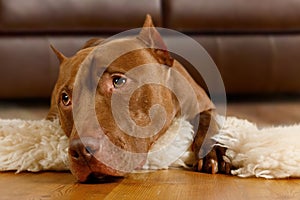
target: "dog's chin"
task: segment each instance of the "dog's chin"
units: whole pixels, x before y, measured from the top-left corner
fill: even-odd
[[[79,182],[88,184],[101,183],[108,183],[115,182],[124,177],[122,176],[117,176],[105,175],[101,173],[95,172],[91,172],[84,181],[79,181]]]
[[[123,177],[132,171],[139,169],[144,165],[147,157],[144,153],[138,160],[130,159],[133,157],[128,157],[128,159],[123,159],[122,161],[120,157],[114,158],[111,156],[106,158],[105,161],[111,164],[111,165],[104,164],[104,161],[100,161],[102,160],[96,158],[104,155],[100,154],[96,154],[92,156],[92,157],[88,159],[84,158],[79,158],[71,154],[69,154],[70,169],[72,173],[78,181],[82,183],[91,182],[100,182],[111,181],[113,177]],[[105,154],[105,157],[110,155]]]
[[[80,183],[100,183],[111,182],[116,179],[119,179],[120,177],[124,177],[127,173],[115,170],[103,165],[99,166],[78,165],[74,164],[71,163],[71,172]]]
[[[105,174],[101,172],[93,171],[86,171],[74,172],[74,170],[71,170],[73,175],[74,175],[78,182],[83,183],[102,183],[113,182],[113,181],[118,179],[124,177],[125,174],[117,173],[112,175],[110,174]]]

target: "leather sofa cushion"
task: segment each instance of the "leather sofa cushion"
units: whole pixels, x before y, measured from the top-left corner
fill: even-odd
[[[300,60],[299,52],[300,52],[300,35],[279,35],[226,35],[214,37],[215,36],[199,36],[193,37],[202,44],[211,56],[219,69],[225,86],[226,92],[229,94],[273,94],[300,93],[300,83],[299,78],[300,70],[299,66]]]
[[[130,28],[136,28],[141,26],[145,18],[145,13],[151,14],[156,24],[160,27],[161,23],[161,5],[160,0],[140,0],[132,2],[132,0],[42,0],[0,0],[0,32],[17,32],[21,31],[26,32],[70,32],[75,31],[78,33],[82,32],[105,31],[109,32],[118,31]]]
[[[50,48],[50,44],[54,45],[59,50],[66,56],[71,56],[77,52],[90,37],[64,36],[47,37],[43,36],[27,36],[22,38],[11,36],[0,37],[0,59],[1,63],[0,72],[0,99],[23,98],[48,98],[50,96],[58,76],[59,67],[59,63],[57,58]]]
[[[233,35],[215,36],[195,35],[193,38],[201,43],[211,56],[219,69],[225,85],[226,92],[229,94],[265,94],[296,93],[300,93],[300,83],[299,78],[300,70],[299,66],[300,60],[300,35],[247,35],[231,36]],[[72,56],[76,51],[82,47],[86,40],[97,35],[83,36],[77,36],[29,36],[21,38],[10,36],[0,38],[0,58],[1,62],[0,73],[0,99],[17,98],[49,97],[57,78],[59,62],[49,46],[51,43],[66,56]],[[202,82],[198,78],[197,81]]]
[[[247,32],[268,32],[266,31],[275,32],[291,32],[300,30],[300,1],[296,0],[217,0],[166,0],[165,3],[166,12],[165,25],[169,28],[176,29],[182,31],[188,31],[193,32],[197,31],[208,32]]]

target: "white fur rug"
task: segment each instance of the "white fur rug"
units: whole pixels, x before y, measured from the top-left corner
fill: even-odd
[[[34,121],[14,119],[15,120],[0,120],[0,171],[16,170],[17,172],[26,171],[30,171],[35,172],[43,170],[68,170],[67,150],[68,140],[61,129],[58,120],[52,122],[47,120],[40,120]]]
[[[223,126],[219,133],[213,137],[217,144],[228,148],[225,159],[233,165],[236,169],[232,170],[232,174],[242,177],[249,177],[253,176],[257,177],[272,178],[300,177],[300,125],[280,127],[274,127],[262,129],[258,129],[256,125],[247,121],[231,117],[228,118],[220,117],[218,119],[220,123],[224,122]],[[68,163],[67,152],[68,140],[61,129],[58,120],[52,122],[45,120],[30,121],[20,120],[0,120],[0,171],[4,171],[13,170],[17,172],[26,171],[30,171],[35,172],[45,170],[68,170]],[[183,119],[177,119],[170,128],[168,135],[154,146],[150,154],[144,169],[164,169],[170,167],[188,167],[193,161],[194,157],[189,148],[192,141],[193,132],[190,124]],[[157,153],[168,141],[167,137],[171,137],[175,140],[168,147],[169,151],[163,151],[165,154]],[[180,149],[184,153],[178,154],[175,149]],[[181,158],[176,160],[176,156]]]
[[[248,177],[252,176],[268,178],[300,177],[300,125],[272,127],[268,128],[258,129],[256,125],[251,123],[246,120],[243,120],[232,117],[227,118],[227,119],[220,117],[220,121],[225,121],[224,125],[219,134],[214,137],[215,140],[220,143],[220,145],[228,148],[226,153],[227,161],[237,168],[236,170],[232,170],[232,174],[242,177]]]

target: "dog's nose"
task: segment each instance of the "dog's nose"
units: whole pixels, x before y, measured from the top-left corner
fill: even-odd
[[[99,142],[98,140],[91,137],[84,137],[86,138],[75,139],[71,140],[69,146],[69,154],[72,159],[75,160],[80,163],[85,164],[90,161],[90,160],[93,156],[99,149]]]

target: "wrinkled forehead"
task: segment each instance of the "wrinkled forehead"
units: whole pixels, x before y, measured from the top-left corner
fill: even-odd
[[[142,65],[142,64],[154,62],[154,58],[150,53],[146,46],[143,42],[136,38],[123,38],[121,39],[117,39],[105,42],[95,47],[93,51],[89,54],[88,58],[84,61],[86,65],[96,67],[98,72],[101,69],[109,70],[113,71],[117,69],[125,72],[138,65]]]
[[[81,64],[79,68],[76,76],[77,82],[75,83],[83,86],[86,85],[91,89],[95,87],[97,83],[102,76],[104,72],[115,73],[126,73],[139,66],[142,66],[146,64],[150,64],[157,63],[157,61],[147,46],[143,42],[136,38],[132,37],[133,38],[128,38],[116,39],[109,41],[105,41],[99,45],[94,48],[87,56]],[[143,74],[149,73],[149,67],[147,71],[143,70]]]

